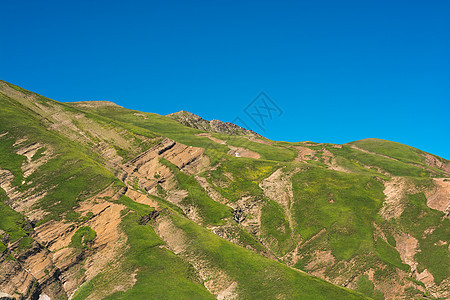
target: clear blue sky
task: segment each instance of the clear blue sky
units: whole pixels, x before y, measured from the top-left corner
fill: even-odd
[[[450,1],[210,1],[42,1],[3,1],[1,6],[0,33],[0,78],[59,101],[110,100],[128,108],[164,114],[186,109],[205,118],[230,121],[241,116],[251,128],[274,140],[344,143],[363,138],[374,137],[401,142],[450,159]],[[261,131],[244,113],[244,109],[260,91],[265,91],[283,111],[282,116],[266,122],[265,131]]]

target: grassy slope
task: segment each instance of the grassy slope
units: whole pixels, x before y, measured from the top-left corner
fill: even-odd
[[[388,156],[399,160],[403,162],[410,163],[425,164],[425,159],[423,155],[423,151],[421,151],[412,147],[398,143],[385,140],[377,139],[366,139],[349,143],[363,149],[376,153]]]
[[[8,134],[0,138],[0,144],[3,150],[1,156],[0,167],[9,170],[14,174],[16,179],[14,183],[19,190],[36,188],[36,193],[47,190],[47,196],[37,205],[49,213],[43,221],[54,219],[60,219],[64,212],[68,211],[78,202],[99,191],[117,180],[114,176],[96,161],[90,158],[84,150],[80,151],[80,146],[67,140],[54,132],[47,130],[38,117],[18,103],[0,93],[0,99],[2,106],[0,113],[0,133],[8,132]],[[13,142],[25,137],[27,139],[25,146],[37,142],[51,146],[56,155],[25,180],[22,185],[23,174],[20,167],[25,158],[14,153],[19,147],[12,147]]]
[[[239,283],[238,292],[242,299],[273,299],[279,297],[284,297],[304,299],[362,299],[362,296],[350,290],[338,287],[304,273],[296,271],[279,263],[263,257],[251,251],[220,238],[204,228],[187,219],[176,212],[166,207],[163,213],[171,218],[174,224],[185,233],[189,241],[188,247],[193,252],[219,267]],[[127,299],[126,295],[137,295],[140,288],[137,284],[130,291],[113,295],[110,299]],[[140,256],[147,256],[148,252]],[[162,243],[159,239],[156,243]],[[183,298],[180,294],[176,296]],[[164,203],[159,203],[164,207]],[[161,283],[163,288],[165,284]]]
[[[326,227],[330,245],[334,255],[339,259],[348,260],[357,253],[366,252],[373,249],[372,224],[376,215],[382,204],[384,197],[383,190],[385,186],[372,177],[333,171],[318,167],[312,167],[308,170],[297,174],[293,178],[294,198],[295,198],[293,207],[294,217],[298,225],[297,229],[306,241],[322,229]]]
[[[151,113],[144,113],[119,107],[113,107],[108,107],[84,108],[83,109],[108,118],[119,121],[123,124],[128,124],[145,129],[170,138],[181,143],[191,146],[201,147],[209,149],[213,149],[222,153],[226,153],[229,150],[227,146],[216,143],[205,137],[196,135],[205,131],[203,131],[185,126],[167,117]],[[288,161],[293,160],[296,154],[294,151],[281,147],[262,144],[250,141],[244,137],[219,134],[214,134],[215,137],[226,140],[228,144],[238,147],[244,147],[261,154],[262,158],[277,161]]]
[[[224,240],[205,229],[177,214],[171,213],[171,217],[175,225],[186,233],[191,242],[189,246],[203,255],[220,267],[239,283],[238,291],[242,298],[247,299],[264,299],[286,298],[284,297],[303,299],[357,299],[363,297],[352,291],[338,287],[304,273],[299,272],[272,260],[263,257],[253,252]]]
[[[145,205],[137,203],[124,196],[119,202],[128,206],[128,211],[124,211],[124,215],[121,227],[127,235],[129,248],[127,249],[120,269],[116,268],[112,271],[104,271],[90,281],[83,284],[74,296],[74,300],[84,299],[97,290],[101,292],[112,287],[110,281],[114,281],[114,276],[110,273],[121,272],[131,274],[137,270],[136,283],[126,291],[117,292],[104,299],[142,299],[150,297],[154,299],[215,299],[202,284],[191,265],[170,251],[162,247],[164,243],[149,225],[139,225],[139,220],[141,216],[149,212],[151,208]]]
[[[387,224],[376,216],[383,200],[383,186],[375,177],[388,178],[376,169],[369,170],[364,166],[375,166],[394,175],[426,178],[436,170],[420,168],[411,164],[424,164],[417,149],[398,144],[393,147],[386,140],[382,144],[365,141],[354,142],[358,147],[395,158],[394,160],[370,153],[365,153],[345,146],[341,148],[327,147],[337,158],[339,163],[359,174],[347,174],[318,167],[313,167],[294,176],[294,216],[298,226],[295,230],[307,239],[323,228],[328,229],[322,240],[338,259],[347,260],[358,254],[374,255],[386,264],[407,270],[394,247],[382,240],[373,238],[373,222],[390,228],[399,227],[419,239],[422,252],[416,256],[420,269],[427,268],[439,282],[449,274],[449,270],[442,267],[442,261],[449,261],[449,255],[444,246],[436,246],[437,241],[448,239],[449,221],[440,222],[441,213],[428,208],[422,194],[410,196],[409,203],[397,224]],[[25,157],[14,154],[13,142],[24,135],[30,138],[29,142],[37,141],[52,145],[59,155],[26,180],[49,183],[39,188],[57,185],[41,203],[51,213],[47,219],[60,217],[62,212],[69,210],[80,200],[116,180],[109,172],[93,159],[88,150],[48,130],[33,113],[8,97],[0,94],[2,106],[0,113],[0,134],[8,130],[8,135],[0,138],[0,167],[10,170],[15,176],[15,184],[21,189],[22,174],[20,168]],[[211,183],[226,182],[216,186],[219,192],[233,202],[246,194],[262,196],[262,191],[258,185],[261,180],[283,165],[278,162],[292,160],[293,152],[288,149],[248,142],[245,138],[214,135],[225,140],[231,145],[243,146],[259,153],[266,159],[257,160],[224,156],[228,148],[213,142],[207,138],[194,135],[202,131],[183,126],[177,122],[155,114],[144,114],[145,118],[133,114],[138,112],[116,107],[89,108],[92,113],[90,117],[97,122],[123,127],[135,133],[150,137],[160,134],[189,145],[208,148],[207,154],[216,162],[220,162],[219,168],[206,174]],[[225,268],[240,284],[241,293],[250,297],[259,296],[260,290],[275,296],[278,290],[285,290],[294,295],[316,297],[329,293],[320,280],[297,277],[298,273],[243,249],[224,241],[176,213],[171,211],[172,220],[197,243],[198,251],[205,253]],[[162,291],[149,283],[154,282],[173,291],[173,297],[211,297],[193,274],[192,267],[169,251],[159,248],[162,242],[150,227],[136,225],[140,213],[129,213],[124,219],[122,225],[128,236],[131,249],[126,258],[129,270],[139,266],[138,284],[126,293],[118,293],[114,297],[125,299],[130,296],[139,296],[149,289],[157,295]],[[175,172],[180,185],[189,190],[190,199],[202,208],[203,218],[210,224],[219,224],[221,219],[230,215],[228,210],[210,199],[192,177],[180,172]],[[266,201],[262,217],[262,233],[277,240],[280,248],[274,249],[277,254],[284,253],[292,248],[289,238],[290,231],[282,232],[278,228],[288,225],[283,213],[275,202]],[[6,228],[13,236],[26,236],[25,221],[21,216],[7,210],[6,206],[0,212],[6,221],[0,222],[0,229]],[[78,297],[89,294],[102,281],[100,276],[80,289]],[[423,230],[440,223],[434,233],[422,238]],[[265,268],[277,275],[269,280],[262,275]],[[133,210],[141,211],[138,204],[122,201]],[[170,282],[164,282],[159,279],[168,277],[174,279]],[[247,282],[249,276],[254,276],[255,282]],[[229,180],[225,173],[231,173],[234,180]],[[290,143],[278,143],[289,149]],[[184,287],[178,289],[170,284]],[[324,294],[318,295],[316,288]]]
[[[258,185],[262,179],[266,178],[280,166],[277,162],[264,160],[259,160],[247,158],[238,158],[230,156],[219,156],[216,162],[218,163],[217,168],[207,172],[206,175],[208,179],[224,197],[231,201],[238,201],[242,196],[250,195],[259,197],[263,197],[263,191]],[[209,154],[212,156],[215,154]]]

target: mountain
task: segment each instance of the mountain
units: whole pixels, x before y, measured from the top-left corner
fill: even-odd
[[[2,297],[20,299],[203,299],[419,299],[449,298],[449,244],[450,161],[402,144],[378,139],[368,139],[341,145],[309,142],[292,143],[273,141],[230,125],[214,127],[200,117],[184,112],[190,123],[186,126],[170,117],[127,109],[107,101],[66,103],[55,101],[0,80],[0,292]]]

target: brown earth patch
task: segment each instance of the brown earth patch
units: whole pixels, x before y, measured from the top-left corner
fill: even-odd
[[[450,207],[450,178],[433,178],[433,182],[435,186],[432,190],[430,190],[425,193],[427,200],[427,204],[430,208],[438,210],[444,212],[448,212]]]
[[[412,270],[416,270],[417,264],[414,257],[416,255],[418,246],[418,240],[409,234],[403,233],[402,234],[393,236],[396,240],[396,248],[400,254],[402,261],[410,266]]]
[[[293,197],[292,183],[290,178],[293,174],[288,175],[283,172],[282,168],[279,168],[268,177],[261,181],[259,185],[263,190],[265,195],[276,202],[287,211],[289,210],[289,205],[290,201]]]
[[[320,278],[325,279],[325,275],[324,275],[326,268],[334,264],[335,260],[334,256],[332,254],[331,250],[316,250],[313,254],[314,259],[305,266],[305,267],[308,272],[309,273]]]
[[[167,197],[167,201],[177,205],[180,204],[181,201],[188,196],[188,191],[186,190],[170,190]]]
[[[140,192],[128,188],[125,194],[127,196],[134,201],[143,204],[148,205],[148,206],[156,208],[159,207],[157,202],[151,199],[145,195]]]
[[[228,147],[231,149],[226,153],[229,155],[237,157],[244,157],[249,158],[260,159],[261,157],[262,156],[258,153],[247,149],[242,147],[236,147],[228,145]]]
[[[300,161],[311,160],[314,156],[316,152],[316,151],[311,149],[307,147],[299,146],[294,146],[294,148],[298,150],[298,155],[295,161]]]
[[[400,177],[392,177],[391,181],[387,181],[383,184],[385,185],[384,193],[386,196],[383,206],[380,211],[380,215],[387,220],[394,218],[398,218],[403,212],[404,208],[404,204],[402,201],[402,199],[405,195],[407,188],[407,184],[404,178]]]

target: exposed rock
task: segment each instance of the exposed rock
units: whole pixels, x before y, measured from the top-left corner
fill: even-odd
[[[246,216],[243,211],[240,207],[237,207],[233,212],[233,219],[238,223],[242,223],[246,218]]]
[[[450,174],[450,161],[444,160],[446,159],[439,158],[434,155],[426,153],[422,154],[425,158],[425,162],[428,166],[439,169],[443,170],[445,172]]]
[[[141,217],[139,221],[139,224],[142,225],[146,225],[150,220],[154,220],[155,219],[159,216],[160,212],[156,210],[152,211],[148,214]]]
[[[16,299],[12,296],[8,294],[1,292],[0,293],[0,300],[13,300]]]
[[[191,113],[186,111],[181,111],[173,113],[166,116],[186,126],[206,131],[226,134],[233,135],[248,135],[258,137],[262,137],[262,136],[250,130],[245,129],[235,124],[228,122],[224,122],[217,120],[207,121],[197,115]]]

